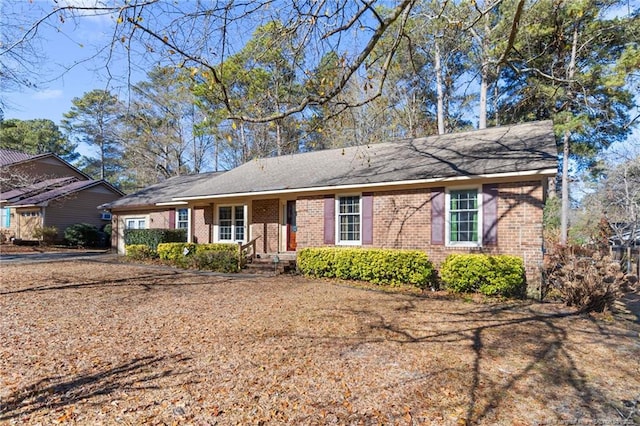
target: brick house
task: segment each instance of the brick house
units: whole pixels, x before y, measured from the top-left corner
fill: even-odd
[[[154,209],[180,202],[190,242],[245,242],[256,239],[258,253],[266,254],[295,252],[298,248],[325,246],[350,246],[422,249],[437,265],[450,253],[498,253],[518,255],[524,259],[529,282],[538,282],[542,253],[542,213],[549,180],[557,174],[557,149],[551,121],[543,121],[461,133],[252,160],[228,172],[195,178],[186,188],[181,187],[156,200]],[[136,226],[135,221],[145,210],[139,199],[126,197],[107,206],[118,218],[118,227]],[[155,209],[144,214],[143,226],[158,227],[172,224],[168,218],[159,221],[154,219]],[[135,213],[128,206],[138,203]]]
[[[57,239],[62,240],[66,227],[79,223],[88,223],[99,228],[110,222],[111,216],[97,209],[99,205],[116,200],[125,194],[104,180],[94,180],[55,154],[50,153],[34,155],[0,148],[0,234],[5,239],[35,240],[33,232],[38,227],[56,227],[58,231]]]

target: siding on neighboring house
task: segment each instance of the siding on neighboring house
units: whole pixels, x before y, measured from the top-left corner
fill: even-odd
[[[46,158],[35,159],[23,163],[12,165],[7,168],[10,173],[17,173],[28,176],[34,177],[36,181],[60,177],[75,177],[81,180],[87,180],[88,177],[54,157],[48,157]]]
[[[5,212],[4,221],[3,223],[0,223],[0,231],[4,236],[7,240],[11,238],[17,238],[18,227],[19,221],[19,215],[15,208],[8,208],[2,207],[3,211]],[[6,225],[8,221],[8,226]]]
[[[96,226],[99,230],[110,221],[101,219],[101,212],[97,207],[102,204],[120,198],[120,195],[113,192],[102,185],[97,185],[59,199],[51,201],[45,209],[44,218],[44,226],[55,226],[58,230],[58,237],[63,238],[65,229],[70,226],[79,223],[87,223]]]

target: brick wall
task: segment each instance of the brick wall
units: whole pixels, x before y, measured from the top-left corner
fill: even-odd
[[[279,199],[265,199],[252,201],[252,215],[251,232],[252,238],[261,237],[256,243],[256,251],[259,253],[274,253],[278,252],[279,232]]]
[[[324,197],[301,197],[296,200],[297,227],[296,240],[298,249],[306,247],[319,247],[325,245],[323,237],[324,233]]]
[[[542,226],[543,188],[541,180],[516,183],[504,183],[499,185],[498,218],[498,245],[493,247],[471,248],[457,248],[431,245],[431,192],[429,188],[412,190],[375,192],[373,200],[373,247],[390,248],[409,248],[425,250],[437,266],[451,253],[471,253],[510,254],[522,257],[526,265],[529,288],[537,286],[540,280],[539,267],[542,261]],[[324,222],[324,197],[302,197],[297,200],[298,248],[324,246],[323,236]]]
[[[211,231],[213,224],[213,206],[199,206],[192,209],[192,228],[193,242],[195,242],[203,244],[212,242],[211,237]]]

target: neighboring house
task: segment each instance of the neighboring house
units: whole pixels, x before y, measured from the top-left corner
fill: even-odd
[[[33,232],[35,228],[52,226],[58,229],[58,239],[63,239],[65,228],[78,223],[88,223],[100,228],[111,221],[110,213],[98,211],[99,205],[116,200],[125,194],[105,181],[94,181],[87,175],[54,154],[31,155],[15,151],[0,149],[0,181],[3,185],[0,189],[0,231],[4,237],[27,240],[35,239]]]
[[[228,172],[195,178],[190,188],[168,191],[169,181],[160,186],[167,196],[146,209],[140,199],[127,197],[107,206],[117,217],[118,227],[164,227],[168,222],[157,223],[153,216],[156,208],[165,204],[185,210],[189,241],[208,242],[247,242],[257,238],[257,251],[264,254],[291,252],[304,247],[333,246],[351,246],[422,249],[438,264],[450,253],[502,253],[520,256],[524,259],[529,280],[538,282],[542,256],[542,213],[548,182],[557,172],[557,150],[551,121],[542,121],[470,132],[252,160]],[[130,211],[127,206],[130,201],[137,211]]]

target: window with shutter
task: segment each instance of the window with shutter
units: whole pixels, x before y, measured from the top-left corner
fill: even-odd
[[[481,193],[477,187],[475,188],[453,188],[446,191],[445,203],[446,207],[446,244],[452,246],[478,246],[482,245],[481,235],[482,225]]]

